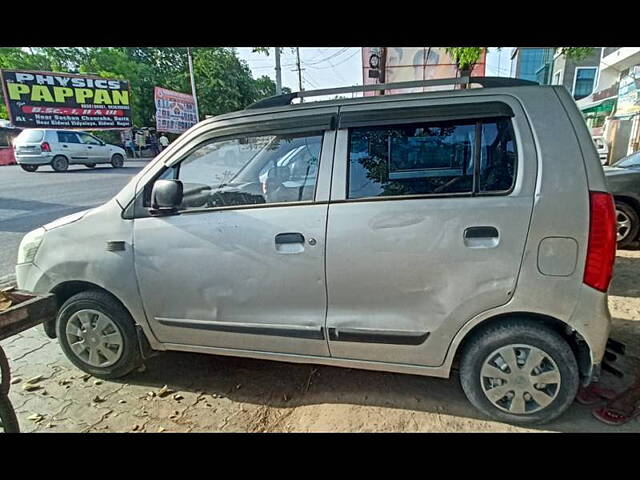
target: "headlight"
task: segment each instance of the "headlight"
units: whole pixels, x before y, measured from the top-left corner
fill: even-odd
[[[36,254],[41,243],[45,232],[44,228],[41,227],[26,234],[23,238],[19,246],[17,264],[30,263],[34,261]]]

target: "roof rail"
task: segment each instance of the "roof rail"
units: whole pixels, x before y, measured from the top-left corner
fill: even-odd
[[[537,82],[521,79],[502,77],[459,77],[439,79],[410,81],[393,83],[364,85],[328,89],[310,90],[306,90],[268,97],[250,105],[245,109],[256,109],[290,105],[293,99],[298,98],[330,95],[371,91],[404,89],[409,88],[445,85],[461,85],[478,84],[485,88],[492,88],[514,86],[538,85]]]

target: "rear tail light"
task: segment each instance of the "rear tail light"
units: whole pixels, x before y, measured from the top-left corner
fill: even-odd
[[[614,202],[611,194],[602,192],[589,192],[590,198],[590,222],[586,261],[583,282],[599,291],[606,292],[611,280],[616,249],[616,218]]]
[[[43,142],[41,145],[41,150],[44,152],[51,152],[51,150],[50,146],[48,142]]]

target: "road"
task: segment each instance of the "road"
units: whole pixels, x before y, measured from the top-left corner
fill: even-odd
[[[67,172],[57,173],[45,166],[34,173],[26,172],[16,165],[0,167],[0,282],[13,274],[19,244],[24,234],[57,218],[99,205],[110,199],[139,171],[148,163],[148,159],[127,161],[124,168],[118,169],[107,166],[90,169],[83,166],[71,166]]]

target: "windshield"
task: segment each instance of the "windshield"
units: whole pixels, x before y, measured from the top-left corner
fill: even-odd
[[[614,167],[625,168],[640,168],[640,151],[632,154],[628,156],[623,158],[617,162],[613,164]]]

